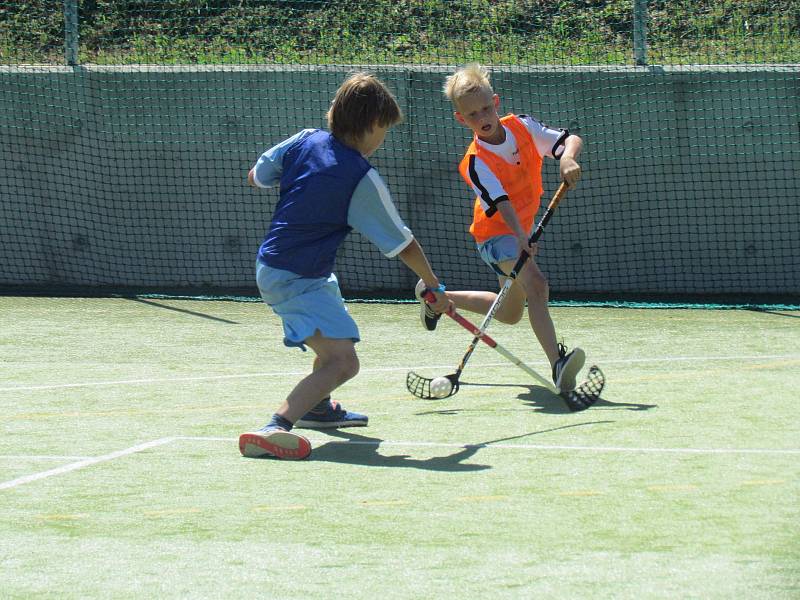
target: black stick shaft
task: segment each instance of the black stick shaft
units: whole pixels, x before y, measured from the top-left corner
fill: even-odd
[[[479,334],[474,337],[457,368],[456,379],[460,376],[467,363],[477,346],[480,339],[480,334],[484,333],[508,292],[513,281],[530,256],[528,252],[523,251],[505,283],[490,308],[479,329]],[[564,196],[569,186],[564,182],[562,182],[549,204],[545,213],[542,217],[530,239],[530,243],[535,243],[540,237],[558,205]]]
[[[542,217],[535,230],[529,239],[530,244],[536,243],[539,239],[557,207],[567,190],[569,186],[563,181],[549,204],[545,213]],[[522,268],[530,256],[527,251],[522,251],[521,255],[509,274],[510,279],[515,279]]]

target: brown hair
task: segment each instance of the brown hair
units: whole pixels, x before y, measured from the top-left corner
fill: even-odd
[[[401,110],[394,96],[384,83],[371,74],[360,72],[349,76],[337,90],[327,114],[328,127],[332,134],[344,141],[358,141],[376,125],[383,126],[390,126],[401,122],[403,117]]]

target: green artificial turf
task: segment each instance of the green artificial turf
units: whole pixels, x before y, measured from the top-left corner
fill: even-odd
[[[608,380],[601,402],[577,414],[490,348],[480,346],[465,369],[459,394],[439,402],[415,399],[404,388],[409,369],[428,377],[452,373],[472,338],[446,317],[434,334],[421,330],[416,305],[349,304],[362,332],[360,374],[334,394],[346,407],[370,415],[369,428],[307,433],[315,449],[309,461],[293,462],[241,458],[236,442],[239,433],[262,426],[297,380],[310,370],[314,355],[282,347],[280,322],[259,303],[154,299],[74,299],[0,297],[0,598],[108,598],[798,598],[800,592],[800,427],[795,415],[800,378],[800,312],[556,307],[552,311],[560,337],[587,350],[587,364],[599,364]],[[526,323],[491,324],[491,335],[545,376],[549,368]]]

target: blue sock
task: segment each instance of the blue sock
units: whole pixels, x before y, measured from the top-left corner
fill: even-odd
[[[261,429],[266,429],[276,427],[280,428],[286,431],[291,431],[293,427],[292,423],[283,417],[274,413],[269,423]]]

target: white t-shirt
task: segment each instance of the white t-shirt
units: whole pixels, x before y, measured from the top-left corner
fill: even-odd
[[[564,149],[564,141],[569,134],[567,130],[550,128],[533,117],[526,115],[517,115],[530,133],[539,156],[560,159]],[[488,196],[493,202],[507,194],[501,183],[487,165],[476,155],[474,161],[474,173],[467,173],[475,195],[481,199],[484,211],[489,209],[490,205],[482,200]],[[511,164],[518,162],[519,149],[514,135],[505,125],[506,139],[502,144],[493,145],[476,138],[476,143]]]

